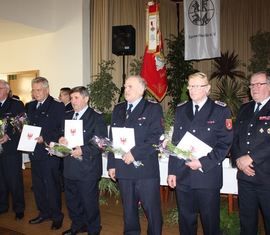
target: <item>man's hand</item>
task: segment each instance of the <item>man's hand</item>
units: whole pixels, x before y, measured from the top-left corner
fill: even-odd
[[[129,150],[129,152],[124,154],[122,157],[123,161],[128,165],[132,163],[134,160],[135,162],[135,160],[131,152]]]
[[[236,160],[236,164],[239,170],[243,171],[246,175],[250,176],[254,176],[255,174],[255,170],[251,167],[253,167],[253,162],[252,158],[248,155],[244,155],[242,156]]]
[[[36,143],[42,144],[44,141],[42,136],[40,136],[34,139],[38,142]]]
[[[108,174],[110,178],[114,181],[116,181],[115,174],[115,168],[112,168],[108,170]]]
[[[66,138],[64,137],[60,137],[58,141],[60,145],[61,144],[67,146],[68,144],[68,142]]]
[[[171,188],[175,188],[176,186],[176,176],[174,175],[168,175],[167,182],[168,184]]]
[[[190,159],[192,160],[185,163],[189,168],[190,166],[190,169],[195,170],[201,169],[202,167],[202,166],[199,160],[197,159]]]
[[[82,155],[82,150],[80,146],[77,146],[74,148],[73,149],[71,152],[71,156],[75,158],[80,158]]]
[[[8,135],[7,134],[3,134],[5,135],[0,139],[0,144],[4,144],[5,143],[10,139]]]

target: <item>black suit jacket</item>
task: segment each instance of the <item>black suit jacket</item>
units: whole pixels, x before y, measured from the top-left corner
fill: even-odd
[[[68,113],[73,111],[73,108],[70,102],[69,103],[65,105],[65,113]]]
[[[161,106],[157,103],[155,103],[142,99],[129,116],[126,120],[126,115],[127,103],[123,102],[116,105],[113,111],[112,118],[111,127],[121,127],[134,128],[135,136],[135,146],[131,150],[131,152],[136,161],[141,161],[145,165],[135,168],[133,164],[129,165],[125,164],[123,160],[114,158],[113,154],[109,154],[108,161],[107,169],[116,168],[116,178],[130,179],[153,178],[159,178],[159,171],[158,154],[152,144],[158,144],[160,136],[163,134],[163,115]]]
[[[232,129],[226,127],[226,119],[231,119],[231,114],[228,108],[221,105],[217,104],[208,98],[206,102],[197,115],[193,119],[193,112],[192,101],[186,103],[178,106],[176,109],[174,128],[172,141],[176,146],[188,130],[189,132],[213,148],[211,152],[199,159],[202,165],[203,174],[199,169],[195,171],[186,166],[184,160],[170,156],[168,174],[177,176],[177,184],[181,184],[189,186],[192,188],[222,188],[222,162],[226,156],[232,143],[233,137]]]
[[[240,157],[246,154],[249,154],[253,160],[253,164],[255,172],[255,176],[249,176],[245,175],[242,171],[238,171],[237,178],[251,182],[261,184],[270,184],[270,129],[270,102],[269,100],[255,116],[254,113],[255,102],[251,101],[243,105],[240,109],[239,114],[236,121],[234,139],[232,149],[232,155],[234,162]]]
[[[36,111],[37,101],[31,101],[28,105],[28,109],[27,114],[29,119],[30,125],[38,126],[42,128],[40,134],[43,138],[44,142],[48,144],[52,141],[57,142],[62,133],[62,125],[64,118],[65,111],[64,110],[64,104],[56,100],[49,95],[40,108]],[[30,156],[31,161],[36,160],[43,160],[49,158],[53,158],[47,154],[46,147],[44,143],[41,144],[37,144],[34,151]]]
[[[95,146],[89,142],[94,135],[101,137],[107,137],[107,128],[104,120],[103,115],[88,107],[88,108],[80,119],[83,120],[83,134],[84,144],[85,145],[81,146],[83,154],[82,155],[82,160],[76,159],[70,156],[64,157],[64,176],[69,179],[76,180],[83,180],[81,181],[92,179],[96,179],[101,177],[102,171],[102,154],[100,150]],[[72,119],[74,111],[66,114],[66,119]]]
[[[14,117],[25,112],[23,103],[20,100],[13,98],[8,97],[0,109],[0,119],[5,118]],[[6,131],[7,135],[9,136],[10,140],[3,144],[3,148],[4,152],[2,153],[16,153],[17,151],[17,147],[20,136],[20,133],[13,127],[9,124],[8,125]]]

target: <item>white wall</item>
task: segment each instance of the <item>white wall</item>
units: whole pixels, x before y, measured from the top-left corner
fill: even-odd
[[[0,43],[0,73],[4,73],[31,70],[40,70],[40,76],[44,76],[49,80],[50,84],[51,95],[57,97],[61,87],[66,86],[73,87],[79,85],[86,85],[88,74],[89,61],[82,59],[86,56],[83,53],[83,44],[90,39],[83,32],[83,27],[89,28],[89,24],[83,22],[83,8],[89,0],[55,0],[54,5],[54,12],[57,14],[47,17],[59,17],[61,20],[61,26],[55,30],[38,36]],[[36,13],[32,20],[35,21]]]

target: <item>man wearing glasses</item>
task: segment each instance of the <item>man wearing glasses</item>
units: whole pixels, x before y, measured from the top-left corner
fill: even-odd
[[[253,100],[243,105],[240,109],[239,114],[236,120],[234,138],[232,150],[232,154],[233,158],[236,163],[238,170],[237,179],[238,177],[239,209],[240,213],[241,235],[256,235],[258,231],[258,210],[261,208],[264,220],[265,228],[265,234],[270,234],[270,204],[269,200],[270,196],[270,116],[270,76],[265,72],[258,72],[251,76],[249,88]]]
[[[181,235],[197,235],[197,218],[199,213],[201,219],[204,235],[219,235],[220,191],[222,185],[222,163],[228,152],[232,142],[233,138],[231,118],[231,114],[225,103],[212,101],[208,96],[211,88],[207,77],[204,73],[199,72],[189,76],[188,85],[188,89],[191,101],[178,105],[176,111],[173,136],[172,141],[176,146],[188,131],[213,149],[207,154],[202,154],[201,158],[188,161],[171,156],[169,157],[168,182],[169,187],[176,188],[177,203],[178,207],[179,229]]]

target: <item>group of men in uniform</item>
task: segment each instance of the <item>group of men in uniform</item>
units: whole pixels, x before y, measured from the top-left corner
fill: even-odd
[[[211,87],[205,73],[198,72],[189,76],[187,87],[191,100],[176,106],[172,143],[177,145],[187,131],[211,147],[211,151],[198,159],[192,158],[188,161],[171,156],[169,160],[168,173],[168,185],[176,190],[179,219],[179,231],[181,235],[197,235],[197,215],[200,214],[204,235],[219,235],[220,189],[222,185],[222,162],[231,149],[232,158],[238,168],[239,204],[241,228],[241,235],[256,235],[258,228],[258,209],[261,208],[264,216],[266,234],[270,234],[270,210],[268,200],[270,196],[269,178],[270,174],[270,161],[267,141],[270,137],[270,76],[265,72],[254,73],[251,77],[249,86],[253,100],[242,106],[233,129],[230,110],[225,103],[212,101],[209,97]],[[48,79],[39,76],[32,81],[32,93],[34,100],[28,104],[27,113],[30,125],[42,127],[34,152],[30,154],[32,173],[33,192],[39,213],[37,217],[30,220],[29,224],[38,224],[46,220],[52,220],[51,230],[61,229],[63,218],[61,207],[61,192],[59,172],[60,159],[56,157],[49,157],[44,145],[52,141],[67,145],[68,141],[64,137],[64,119],[79,119],[83,121],[83,131],[84,145],[73,148],[70,154],[64,158],[63,175],[64,173],[66,203],[72,223],[70,228],[61,234],[66,235],[74,235],[81,232],[87,232],[91,235],[100,235],[101,226],[98,183],[102,173],[102,150],[88,141],[95,135],[103,138],[107,136],[107,129],[102,114],[88,106],[90,96],[86,87],[79,86],[68,91],[72,108],[66,106],[50,96]],[[139,76],[131,76],[125,80],[125,101],[116,105],[112,113],[111,128],[127,128],[134,129],[135,145],[119,159],[112,153],[108,154],[108,172],[110,177],[118,183],[123,207],[124,227],[124,235],[141,235],[139,219],[138,202],[142,205],[148,221],[147,235],[162,235],[162,216],[159,190],[160,182],[158,151],[152,146],[159,144],[159,138],[164,133],[162,108],[159,104],[143,98],[146,87],[144,79]],[[24,218],[24,204],[21,159],[16,149],[20,134],[9,126],[0,140],[3,149],[0,155],[0,214],[8,210],[8,196],[11,192],[15,219]],[[9,116],[13,117],[24,111],[22,102],[8,96],[9,86],[7,82],[0,80],[0,119]],[[108,137],[113,140],[112,129]]]

